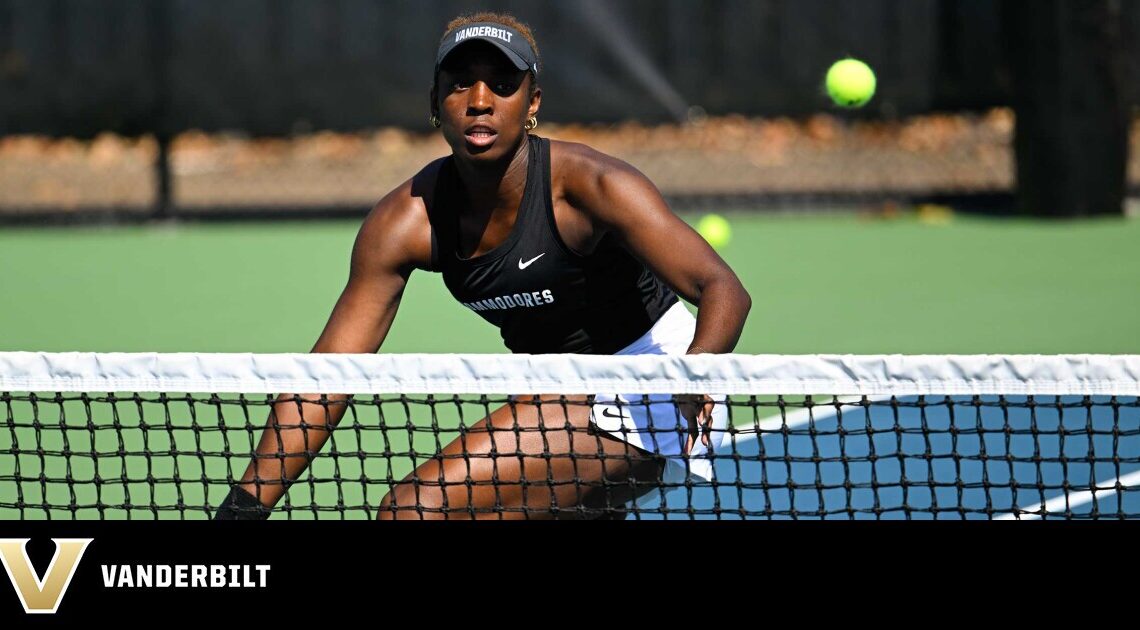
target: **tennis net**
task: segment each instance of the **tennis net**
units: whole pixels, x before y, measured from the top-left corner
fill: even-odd
[[[259,451],[255,487],[284,491],[272,518],[482,517],[487,518],[604,517],[639,519],[845,519],[1140,518],[1140,356],[1104,355],[1027,356],[824,356],[738,355],[661,356],[124,354],[0,352],[0,519],[209,519]],[[695,430],[682,409],[701,408],[709,399],[728,424]],[[666,448],[706,434],[709,450],[691,458]],[[320,436],[319,447],[296,446],[286,435]],[[295,478],[274,464],[302,460],[305,466]],[[601,416],[620,419],[604,432]],[[481,422],[494,413],[503,420],[492,425]],[[277,421],[263,440],[267,417]]]

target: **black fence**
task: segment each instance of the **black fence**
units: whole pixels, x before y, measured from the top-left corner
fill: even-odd
[[[286,134],[314,129],[348,130],[390,125],[424,130],[434,46],[448,18],[486,6],[485,2],[447,0],[0,0],[0,134],[31,133],[84,137],[108,130],[130,135],[153,131],[238,129],[256,135]],[[553,121],[660,121],[683,116],[691,105],[712,113],[803,114],[827,107],[818,85],[825,68],[835,59],[849,54],[866,60],[878,70],[882,92],[865,115],[890,117],[934,110],[974,109],[1010,103],[1010,82],[999,2],[987,0],[573,0],[554,2],[504,0],[493,5],[515,13],[535,28],[545,63],[543,117]],[[1123,1],[1120,8],[1124,16],[1132,102],[1139,102],[1140,2]]]
[[[589,143],[632,163],[654,179],[676,207],[743,207],[946,203],[990,210],[1018,208],[1029,214],[1077,215],[1121,212],[1125,187],[1140,193],[1140,161],[1128,162],[1129,121],[1140,98],[1140,0],[562,0],[555,2],[503,0],[493,7],[514,13],[533,27],[542,50],[543,133]],[[62,220],[359,216],[381,195],[445,149],[427,125],[428,92],[436,42],[449,18],[488,6],[463,0],[0,0],[0,224]],[[820,82],[830,62],[847,55],[863,58],[878,70],[879,91],[868,108],[840,113],[826,100]],[[703,125],[645,127],[585,123],[686,121],[705,113],[715,117]],[[1140,148],[1140,127],[1134,128],[1130,144]]]

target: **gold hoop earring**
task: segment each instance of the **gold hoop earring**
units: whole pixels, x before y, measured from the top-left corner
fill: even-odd
[[[532,116],[528,118],[524,125],[524,129],[528,131],[535,129],[538,125],[538,121],[536,116]]]
[[[437,114],[432,114],[429,118],[429,122],[433,127],[437,128],[441,127],[441,121]]]

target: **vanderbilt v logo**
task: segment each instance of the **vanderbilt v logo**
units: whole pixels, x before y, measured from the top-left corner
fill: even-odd
[[[79,562],[92,539],[52,539],[56,546],[56,551],[42,579],[36,575],[26,551],[26,546],[29,539],[0,539],[0,559],[18,595],[26,613],[54,614],[73,577]]]

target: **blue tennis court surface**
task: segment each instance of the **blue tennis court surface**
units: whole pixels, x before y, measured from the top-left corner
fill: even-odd
[[[745,416],[765,408],[732,404],[734,431],[718,451],[714,480],[654,493],[638,501],[641,512],[630,518],[677,518],[978,519],[1012,517],[1014,508],[1031,512],[1047,512],[1045,518],[1140,518],[1140,404],[1136,397],[1026,396],[928,396],[870,400],[825,398],[810,409],[789,405],[781,415],[756,419]],[[767,414],[780,412],[777,407],[767,407]],[[1022,514],[1020,518],[1040,518],[1035,514]]]

